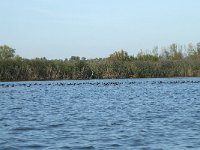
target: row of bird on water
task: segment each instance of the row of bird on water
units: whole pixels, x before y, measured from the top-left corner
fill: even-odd
[[[69,83],[63,83],[65,82],[52,83],[54,82],[45,84],[39,83],[20,83],[16,84],[15,82],[15,84],[9,83],[4,83],[0,84],[0,87],[11,87],[22,86],[26,87],[37,86],[53,86],[51,85],[56,86],[74,86],[87,85],[91,85],[100,86],[98,85],[105,86],[114,85],[129,84],[129,85],[132,84],[151,83],[149,84],[181,84],[188,83],[186,84],[191,83],[200,83],[200,80],[193,81],[195,80],[180,81],[176,80],[178,81],[144,81],[142,82],[138,81],[122,82],[113,82],[115,81],[107,82],[85,82]]]

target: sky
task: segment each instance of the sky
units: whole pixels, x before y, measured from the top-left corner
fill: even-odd
[[[0,46],[5,44],[16,49],[16,53],[25,58],[45,57],[49,59],[64,59],[73,56],[77,56],[89,58],[105,57],[114,52],[122,49],[126,51],[131,55],[136,54],[142,49],[144,51],[153,49],[154,45],[159,47],[168,46],[173,43],[182,44],[195,43],[200,42],[200,0],[0,0]]]

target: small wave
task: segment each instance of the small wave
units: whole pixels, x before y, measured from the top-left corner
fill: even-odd
[[[64,146],[60,147],[60,149],[72,149],[72,147],[68,146]]]
[[[2,117],[4,118],[0,118],[0,121],[3,121],[9,118]]]
[[[16,131],[28,131],[35,130],[35,128],[27,127],[18,127],[11,130]]]
[[[81,150],[94,150],[96,148],[93,146],[77,146],[79,147],[74,147],[74,149]]]
[[[1,139],[0,140],[0,145],[2,145],[8,143],[8,142]]]
[[[62,149],[66,149],[79,150],[93,150],[96,148],[93,146],[63,146],[59,148]]]
[[[3,147],[2,145],[1,149],[4,150],[21,150],[19,148],[12,146],[7,146]]]
[[[113,147],[118,147],[122,146],[122,145],[115,143],[110,145]]]
[[[47,127],[54,128],[60,127],[66,125],[63,123],[59,123],[61,124],[52,124]]]
[[[46,148],[47,146],[46,145],[36,144],[31,144],[29,145],[23,146],[23,148],[28,149],[37,149]]]
[[[21,110],[23,108],[21,107],[15,107],[13,108],[9,109],[11,110]]]

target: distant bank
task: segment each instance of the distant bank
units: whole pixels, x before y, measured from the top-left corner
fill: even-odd
[[[197,46],[188,45],[188,47],[184,49],[176,44],[172,44],[167,48],[163,49],[159,55],[157,46],[151,52],[145,53],[141,51],[137,56],[130,55],[124,50],[117,51],[112,54],[106,58],[86,59],[85,57],[73,56],[69,59],[61,60],[48,60],[45,58],[25,59],[15,54],[15,50],[5,45],[0,47],[0,81],[16,81],[49,80],[65,80],[96,79],[107,79],[130,78],[140,78],[173,77],[195,77],[200,76],[200,44],[195,45]]]

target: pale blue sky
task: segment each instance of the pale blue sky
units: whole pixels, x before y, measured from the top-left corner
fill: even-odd
[[[73,55],[84,56],[88,58],[105,57],[117,50],[123,49],[129,52],[129,54],[136,54],[141,50],[152,49],[155,45],[162,46],[167,46],[174,42],[180,44],[196,43],[200,41],[200,0],[0,0],[0,45],[6,44],[16,49],[16,53],[27,58],[41,57],[54,58],[68,58]]]

